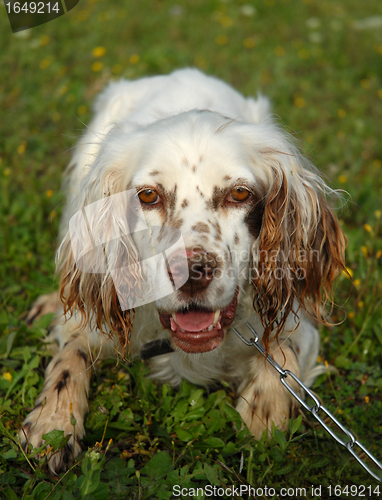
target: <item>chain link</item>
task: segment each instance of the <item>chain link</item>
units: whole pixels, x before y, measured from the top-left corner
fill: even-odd
[[[257,333],[250,323],[244,323],[250,331],[254,334],[255,338],[251,338],[249,341],[235,328],[232,329],[240,339],[248,346],[254,346],[260,352],[279,374],[281,382],[286,388],[308,412],[310,412],[313,416],[330,435],[341,445],[346,448],[349,452],[372,477],[382,483],[382,478],[372,471],[356,452],[355,448],[360,448],[378,468],[382,470],[382,465],[355,437],[352,432],[345,428],[329,410],[323,406],[314,393],[292,372],[284,369],[276,362],[259,342],[259,338]],[[292,388],[287,381],[287,377],[293,379],[302,390],[313,400],[314,404],[311,406],[300,397]],[[348,438],[348,440],[344,440],[337,436],[320,417],[319,412],[323,412]]]

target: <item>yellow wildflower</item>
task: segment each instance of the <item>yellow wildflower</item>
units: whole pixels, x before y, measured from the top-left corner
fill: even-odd
[[[223,46],[227,44],[228,42],[228,37],[225,35],[219,35],[215,38],[215,42],[220,46]]]
[[[84,105],[80,105],[77,110],[77,111],[79,115],[83,115],[86,114],[87,110],[87,107]]]
[[[47,59],[43,59],[40,63],[39,65],[41,69],[45,69],[50,66],[51,62],[51,60]]]
[[[338,181],[342,184],[345,184],[347,181],[347,176],[343,174],[338,177]]]
[[[370,400],[369,396],[365,396],[365,402],[368,404]]]
[[[344,118],[346,115],[346,111],[343,109],[339,109],[338,111],[338,115],[340,118]]]
[[[91,68],[93,72],[98,72],[102,70],[103,66],[103,64],[101,62],[97,61],[92,64]]]
[[[310,53],[307,49],[303,48],[298,51],[298,56],[302,59],[307,60],[305,59],[309,59],[310,55]]]
[[[27,146],[27,142],[25,141],[24,141],[18,146],[17,150],[18,154],[23,155],[25,152]]]
[[[248,37],[243,40],[243,46],[248,49],[250,49],[254,47],[256,43],[253,37]]]
[[[115,64],[112,68],[112,73],[117,74],[121,74],[123,70],[123,66],[120,64]]]
[[[229,27],[233,25],[233,19],[228,16],[224,16],[219,20],[222,26],[225,27]]]
[[[196,56],[194,62],[195,66],[197,66],[199,68],[205,68],[206,64],[206,60],[202,57],[200,56]]]
[[[372,233],[372,227],[368,224],[364,224],[364,227],[366,231],[370,233],[371,231]]]
[[[8,382],[12,382],[12,374],[9,372],[5,372],[4,374],[3,372],[2,378],[8,381]]]
[[[352,270],[348,267],[346,267],[346,273],[344,269],[342,272],[342,274],[346,277],[348,277],[353,278],[354,274]]]
[[[368,252],[368,250],[366,246],[361,246],[361,250],[365,258],[366,256],[367,258]]]
[[[276,56],[281,57],[285,55],[285,49],[283,47],[279,46],[277,46],[276,48],[275,46],[274,52]]]
[[[130,56],[129,60],[130,64],[137,64],[140,60],[140,56],[138,54],[134,54]]]
[[[359,287],[361,283],[361,280],[359,279],[355,279],[354,282],[353,282],[356,287]]]
[[[355,315],[354,311],[350,311],[348,314],[348,318],[351,319],[352,319],[356,316]]]
[[[50,198],[52,197],[54,193],[52,189],[50,189],[46,191],[46,195],[49,199]]]
[[[47,45],[50,41],[50,37],[46,35],[43,35],[40,39],[40,45],[43,46]]]
[[[305,102],[304,98],[300,97],[296,97],[294,100],[294,105],[298,108],[304,108],[306,106],[306,102]]]
[[[92,51],[92,56],[98,58],[104,56],[106,53],[106,48],[101,46],[97,47],[95,47]]]

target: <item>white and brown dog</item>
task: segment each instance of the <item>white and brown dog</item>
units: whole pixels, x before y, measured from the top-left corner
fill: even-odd
[[[76,419],[75,439],[71,438],[67,447],[49,460],[52,471],[65,467],[66,460],[81,451],[92,361],[119,353],[150,358],[153,378],[177,386],[183,378],[205,387],[224,380],[236,388],[240,396],[236,408],[255,437],[259,438],[272,422],[283,429],[296,403],[257,351],[241,342],[231,329],[236,325],[244,335],[250,335],[242,323],[248,319],[260,334],[264,346],[277,362],[300,377],[308,385],[313,382],[320,339],[308,316],[325,323],[323,306],[330,298],[333,280],[344,266],[345,237],[324,196],[335,194],[322,180],[281,129],[273,123],[267,98],[245,98],[223,82],[190,68],[165,76],[111,83],[96,101],[95,117],[77,147],[67,171],[66,186],[68,201],[62,221],[57,263],[61,276],[59,317],[51,335],[61,347],[47,368],[45,386],[19,434],[24,445],[41,446],[43,434],[58,428],[72,435],[71,411]],[[170,231],[165,244],[173,249],[163,261],[172,286],[169,292],[162,292],[163,272],[143,252],[160,243],[165,231]],[[50,307],[55,297],[44,297],[32,311],[31,316]],[[145,231],[157,231],[155,239],[144,236]],[[86,245],[87,232],[93,236]],[[134,270],[124,275],[124,267]]]

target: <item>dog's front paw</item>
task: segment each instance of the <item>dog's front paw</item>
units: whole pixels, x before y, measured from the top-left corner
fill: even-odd
[[[293,416],[298,405],[297,401],[283,385],[277,372],[262,358],[255,357],[251,365],[251,376],[239,389],[239,398],[236,408],[249,429],[256,439],[260,439],[266,428],[270,437],[273,424],[281,430],[287,430],[289,419]],[[298,376],[299,372],[298,360],[290,347],[284,347],[282,352],[279,350],[273,353],[274,359],[285,369],[289,369]],[[291,385],[296,392],[299,392],[296,382],[291,381]]]
[[[260,389],[252,380],[240,395],[236,408],[248,428],[255,438],[259,440],[266,429],[271,436],[272,423],[281,430],[286,430],[288,421],[293,415],[297,406],[296,401],[281,384],[277,377],[274,386]]]
[[[64,436],[71,436],[63,448],[55,451],[47,451],[48,455],[48,466],[52,473],[56,474],[67,469],[75,458],[81,453],[82,449],[80,443],[85,434],[83,422],[81,418],[76,418],[70,408],[53,411],[52,404],[46,402],[37,405],[27,417],[19,433],[21,444],[25,451],[31,449],[31,444],[34,450],[44,445],[45,441],[42,436],[54,430],[60,430],[64,431]],[[41,456],[38,455],[35,457],[40,460]],[[49,450],[49,445],[46,450]]]

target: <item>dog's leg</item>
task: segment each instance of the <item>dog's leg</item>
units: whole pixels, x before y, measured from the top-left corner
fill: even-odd
[[[278,372],[262,357],[258,355],[252,358],[250,362],[250,376],[246,381],[239,389],[239,398],[236,408],[249,429],[256,439],[260,439],[265,429],[270,433],[272,426],[272,421],[280,430],[286,430],[288,421],[292,417],[298,404],[296,400],[282,384]],[[285,341],[282,346],[282,352],[280,348],[271,350],[271,354],[276,362],[285,369],[292,371],[298,378],[300,374],[299,363],[293,345],[290,341]],[[298,392],[297,384],[287,380],[296,392]]]
[[[66,468],[70,460],[81,452],[80,442],[84,435],[84,418],[88,408],[87,400],[89,388],[91,369],[91,362],[87,334],[78,328],[75,322],[68,321],[65,325],[58,325],[54,328],[59,331],[54,332],[54,336],[59,337],[63,347],[54,357],[47,368],[45,382],[43,389],[36,401],[36,406],[27,417],[20,432],[20,439],[24,449],[31,443],[35,449],[43,444],[42,435],[55,429],[64,431],[65,435],[72,435],[65,448],[51,455],[48,464],[53,473]]]

